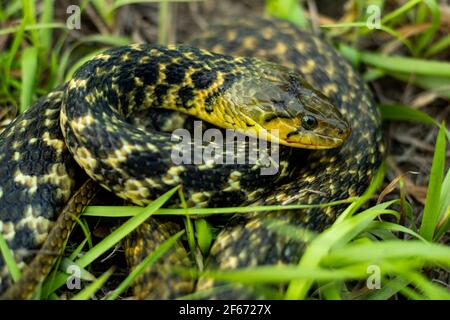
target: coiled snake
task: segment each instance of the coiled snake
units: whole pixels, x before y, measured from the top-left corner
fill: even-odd
[[[182,184],[189,206],[220,206],[242,204],[304,204],[323,203],[359,195],[364,191],[381,162],[384,150],[380,127],[380,118],[372,97],[362,81],[349,64],[330,46],[318,37],[299,30],[288,22],[255,18],[216,26],[188,46],[167,46],[133,45],[109,50],[95,57],[76,72],[72,80],[43,97],[10,124],[0,136],[0,229],[24,274],[23,279],[13,286],[2,257],[0,260],[0,291],[6,298],[27,298],[51,267],[73,225],[71,214],[78,214],[95,194],[96,182],[113,193],[138,205],[146,204],[174,186]],[[261,163],[221,165],[212,163],[175,165],[170,157],[175,144],[170,135],[139,124],[140,112],[162,108],[181,112],[226,129],[234,129],[243,133],[265,133],[268,139],[288,146],[316,149],[293,156],[287,146],[286,160],[279,161],[278,175],[260,176]],[[210,252],[207,267],[225,269],[268,264],[297,262],[301,250],[299,244],[268,229],[260,222],[263,217],[273,217],[320,231],[336,219],[340,206],[298,211],[287,211],[234,217],[218,236]],[[136,282],[135,295],[140,298],[172,298],[192,291],[193,283],[181,276],[169,274],[164,266],[169,264],[190,265],[184,246],[178,243],[172,253],[153,271],[144,275]],[[133,266],[154,249],[158,242],[171,234],[170,224],[151,219],[128,238],[128,259]],[[221,292],[220,298],[253,296],[236,287]],[[73,196],[80,183],[79,167],[92,179]],[[212,280],[200,279],[197,289],[207,289],[217,285]],[[271,136],[271,129],[278,129],[278,136]]]

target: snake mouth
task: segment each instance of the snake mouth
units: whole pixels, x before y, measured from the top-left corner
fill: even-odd
[[[335,136],[323,134],[318,132],[309,132],[299,129],[289,133],[286,137],[281,143],[288,146],[300,148],[311,149],[330,149],[338,147],[346,140],[350,133],[350,129],[346,127],[346,130],[339,131]]]
[[[344,141],[344,139],[335,137],[331,137],[322,135],[315,134],[313,135],[307,135],[299,140],[294,140],[287,138],[284,143],[280,142],[281,144],[292,147],[308,149],[322,150],[335,148],[340,146]]]
[[[307,133],[303,132],[299,133],[293,133],[285,138],[280,137],[275,130],[268,131],[261,127],[259,131],[250,131],[246,130],[240,131],[246,135],[255,137],[258,139],[264,140],[294,148],[298,148],[316,150],[322,150],[335,148],[340,146],[346,139],[338,137],[333,137],[316,133]]]

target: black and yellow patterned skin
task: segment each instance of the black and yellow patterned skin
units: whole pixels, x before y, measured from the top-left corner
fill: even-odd
[[[308,156],[301,159],[301,164],[289,182],[278,185],[267,197],[254,202],[259,205],[290,204],[313,204],[324,203],[359,195],[366,189],[381,163],[385,149],[382,136],[380,115],[372,96],[365,84],[349,63],[342,58],[333,47],[318,37],[297,28],[289,22],[264,19],[241,19],[232,25],[228,23],[216,26],[200,38],[193,41],[193,45],[216,52],[241,56],[251,56],[281,64],[298,72],[314,87],[324,93],[348,120],[352,131],[349,137],[341,147],[331,150],[310,152]],[[297,263],[303,247],[301,243],[278,234],[268,229],[263,222],[265,218],[275,218],[285,222],[319,231],[330,225],[344,209],[343,205],[305,210],[270,212],[264,215],[260,213],[246,216],[239,215],[220,233],[211,250],[208,260],[207,268],[224,270],[261,265],[284,263]],[[246,292],[242,286],[237,289],[222,290],[208,297],[213,298],[249,298],[262,297],[253,292]],[[201,279],[196,290],[208,290],[219,284],[209,279]]]
[[[12,250],[19,267],[24,268],[30,261],[45,241],[59,214],[75,191],[76,164],[65,146],[59,124],[59,113],[64,89],[61,87],[41,98],[35,105],[13,121],[1,135],[0,156],[0,231]],[[11,285],[11,279],[2,258],[0,258],[0,293]]]
[[[169,161],[171,147],[167,143],[168,137],[145,135],[118,121],[141,108],[164,107],[189,114],[225,128],[253,125],[239,117],[225,125],[214,113],[222,104],[214,104],[219,91],[227,93],[245,67],[245,73],[258,72],[252,59],[227,57],[188,47],[152,47],[140,45],[110,50],[92,60],[74,75],[73,80],[44,97],[11,124],[0,137],[0,230],[23,268],[43,245],[58,215],[80,183],[75,178],[81,167],[105,188],[137,204],[145,204],[177,184],[182,184],[190,206],[222,206],[240,204],[269,204],[322,203],[358,195],[364,191],[380,164],[383,152],[379,115],[370,93],[354,70],[331,47],[315,36],[298,30],[288,22],[259,19],[251,19],[237,23],[217,26],[201,39],[192,41],[193,46],[236,56],[250,56],[277,63],[297,72],[299,76],[329,99],[323,98],[318,92],[321,110],[333,110],[329,116],[334,120],[321,126],[334,135],[346,136],[346,124],[334,110],[334,105],[349,123],[352,132],[341,147],[325,151],[313,151],[280,163],[279,176],[260,176],[253,165],[195,166],[175,166]],[[262,215],[237,216],[219,235],[208,259],[208,267],[226,269],[264,264],[297,262],[302,246],[270,231],[264,225]],[[151,276],[143,275],[134,293],[139,297],[169,298],[188,293],[193,287],[193,283],[164,272],[154,272]],[[152,220],[131,237],[127,251],[131,264],[137,264],[154,248],[156,243],[170,235],[171,228],[165,229]],[[277,213],[272,212],[265,215],[317,230],[321,230],[334,221],[341,207]],[[18,289],[11,289],[11,280],[0,257],[0,293],[9,288],[10,297],[29,297]],[[167,261],[174,263],[178,256],[181,267],[190,265],[182,244],[178,245]],[[157,64],[141,69],[135,66],[146,62],[145,53],[156,49]],[[246,297],[242,290],[233,289],[215,297]],[[217,285],[213,281],[201,278],[197,290],[207,289]],[[214,70],[230,77],[219,80],[216,71],[195,78],[195,71]],[[187,56],[193,65],[180,69],[178,62]],[[133,71],[128,79],[125,72],[114,74],[120,68]],[[84,105],[101,105],[102,109],[86,109]],[[162,287],[150,283],[159,279],[167,285]],[[140,88],[145,85],[151,86],[151,93]],[[201,99],[202,103],[194,103],[195,99]],[[106,74],[117,76],[101,78]],[[142,157],[132,158],[138,152]]]
[[[248,128],[259,130],[270,121],[245,115],[256,109],[267,114],[269,109],[282,113],[272,107],[271,99],[278,99],[282,109],[288,117],[295,118],[300,127],[301,116],[294,113],[321,114],[325,114],[327,121],[323,120],[313,132],[320,131],[320,141],[307,139],[313,148],[331,147],[335,145],[333,140],[340,135],[332,130],[341,130],[346,138],[346,123],[330,104],[317,93],[306,87],[301,78],[276,65],[248,58],[234,58],[186,46],[175,46],[161,47],[142,44],[112,49],[98,55],[79,69],[68,83],[61,114],[61,127],[68,147],[77,162],[91,178],[113,193],[138,205],[147,204],[170,188],[181,184],[185,191],[189,206],[215,206],[218,195],[231,199],[236,194],[230,190],[227,196],[223,191],[233,187],[227,182],[234,171],[240,171],[240,177],[234,180],[240,184],[239,192],[246,201],[249,194],[265,182],[274,181],[279,175],[265,177],[260,175],[259,164],[213,165],[207,167],[194,164],[175,165],[172,156],[173,150],[180,142],[174,141],[169,133],[147,132],[129,123],[125,120],[138,111],[155,108],[161,108],[179,111],[226,129],[241,129],[244,134]],[[297,97],[307,96],[308,101],[297,101]],[[325,132],[329,132],[330,145],[326,142],[327,136]],[[226,159],[230,150],[223,150]]]

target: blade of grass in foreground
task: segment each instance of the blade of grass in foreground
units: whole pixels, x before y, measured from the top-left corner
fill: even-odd
[[[99,243],[90,250],[84,254],[81,258],[74,262],[81,266],[85,267],[88,265],[116,244],[134,230],[142,223],[146,220],[159,208],[177,191],[179,187],[176,187],[171,190],[167,192],[143,209],[141,213],[131,218],[106,237]]]
[[[428,280],[425,276],[418,272],[412,271],[408,271],[410,272],[405,272],[405,277],[409,279],[414,286],[424,293],[425,299],[436,300],[450,300],[450,293],[447,288],[443,288],[432,282]]]
[[[195,227],[197,238],[198,248],[199,246],[200,250],[204,256],[207,256],[209,249],[211,246],[213,241],[213,237],[212,233],[211,228],[208,223],[205,219],[196,219],[195,222]]]
[[[450,172],[450,168],[446,174],[441,190],[440,203],[440,207],[439,212],[440,220],[437,231],[435,235],[435,239],[439,240],[442,235],[450,229]]]
[[[442,124],[437,137],[435,149],[428,187],[425,206],[419,233],[426,239],[431,241],[433,237],[439,218],[440,196],[444,173],[445,162],[446,144],[444,130],[445,126]]]
[[[301,267],[284,265],[280,266],[267,266],[251,267],[232,270],[207,270],[200,273],[201,277],[206,277],[213,278],[217,280],[251,284],[272,283],[284,283],[298,279],[317,280],[334,280],[357,279],[366,275],[367,275],[367,268],[366,264],[361,264],[339,269],[327,269],[319,267]]]
[[[409,11],[415,6],[422,2],[424,0],[414,0],[410,1],[407,1],[405,4],[391,12],[385,14],[383,18],[382,19],[382,23],[387,23],[392,20],[396,19],[404,15]]]
[[[375,206],[362,212],[355,216],[350,216],[345,219],[337,221],[328,229],[317,236],[306,249],[298,265],[299,268],[315,268],[319,266],[323,258],[334,248],[342,247],[363,230],[377,217],[381,214],[396,214],[391,210],[386,209],[396,201],[389,201]],[[313,283],[313,280],[305,280],[292,281],[289,285],[285,295],[286,299],[304,299]]]
[[[80,258],[73,263],[77,264],[80,268],[84,268],[119,242],[146,220],[172,196],[176,192],[179,187],[177,186],[164,194],[150,204],[139,213],[131,218],[115,230],[87,252]],[[63,285],[69,276],[66,273],[60,272],[56,275],[54,282],[50,286],[49,292],[53,292]]]
[[[243,284],[284,283],[301,279],[308,281],[340,281],[349,280],[366,279],[368,275],[367,269],[370,264],[366,260],[365,262],[344,266],[331,268],[319,267],[301,267],[289,265],[271,265],[225,270],[207,270],[198,273],[198,276],[211,278],[222,281],[233,282]],[[379,265],[382,273],[397,272],[405,269],[402,263],[393,263],[380,261]],[[177,272],[184,273],[192,272],[192,270],[179,268]],[[417,267],[420,263],[413,263],[410,268]],[[409,272],[407,269],[402,271]]]
[[[355,214],[358,209],[372,197],[382,184],[384,179],[386,168],[385,162],[383,162],[378,169],[368,188],[361,196],[356,198],[356,201],[354,201],[340,214],[335,223],[342,221]]]
[[[0,233],[0,252],[2,255],[9,272],[12,278],[15,282],[19,280],[21,277],[21,272],[17,265],[12,252],[8,246],[1,232]]]
[[[431,15],[431,25],[420,35],[415,47],[415,51],[416,55],[420,53],[429,45],[437,31],[439,30],[441,17],[441,13],[440,8],[436,0],[422,0],[422,4],[428,7],[428,9]],[[418,13],[420,13],[420,9],[423,7],[419,7]]]
[[[156,250],[149,255],[137,266],[133,270],[122,282],[107,298],[107,300],[114,300],[118,298],[131,284],[134,280],[144,272],[147,268],[153,264],[167,252],[184,233],[186,231],[182,230],[181,231],[172,236],[156,248]]]
[[[357,56],[360,62],[389,71],[393,71],[412,74],[435,76],[450,78],[450,63],[436,60],[429,60],[405,57],[403,56],[389,56],[365,51],[361,51],[341,43],[340,48],[340,52],[347,57],[352,57]]]
[[[416,238],[425,242],[426,242],[426,240],[418,234],[412,230],[402,225],[389,222],[387,222],[373,221],[369,227],[370,228],[370,232],[372,228],[376,230],[381,231],[379,230],[388,231],[401,232],[412,236]],[[385,238],[380,238],[383,239]]]
[[[417,109],[412,108],[405,105],[395,104],[384,104],[379,106],[383,119],[384,120],[394,120],[411,121],[415,121],[420,122],[426,124],[439,125],[439,123],[433,118],[424,112]]]
[[[439,53],[445,50],[450,47],[450,35],[447,35],[443,37],[430,46],[425,53],[425,57],[428,57]]]
[[[383,120],[404,121],[412,121],[435,125],[439,128],[441,126],[436,120],[424,112],[404,105],[398,104],[385,104],[379,106],[382,116]],[[443,125],[448,140],[450,143],[450,131]]]
[[[368,261],[381,261],[385,259],[403,259],[408,260],[414,258],[421,259],[428,262],[439,263],[450,266],[450,247],[434,243],[425,243],[421,241],[413,240],[409,241],[399,240],[385,240],[385,241],[361,243],[353,243],[329,253],[322,261],[326,266],[335,266]]]
[[[183,208],[179,209],[175,208],[162,208],[157,210],[153,215],[189,215],[198,216],[218,214],[250,213],[254,212],[267,211],[287,210],[306,209],[339,205],[353,202],[356,198],[347,198],[349,199],[340,200],[327,203],[311,205],[280,205],[258,206],[237,207],[215,208]],[[137,215],[143,208],[132,206],[88,206],[83,214],[85,216],[112,217],[116,218],[119,217],[127,217]]]

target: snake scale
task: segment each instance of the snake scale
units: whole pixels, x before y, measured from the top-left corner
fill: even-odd
[[[133,203],[143,206],[176,185],[182,185],[189,206],[214,207],[230,205],[317,204],[359,195],[365,190],[380,164],[384,153],[380,117],[370,92],[352,67],[329,45],[319,37],[298,29],[287,21],[253,18],[216,25],[186,46],[153,46],[141,44],[111,49],[95,57],[78,70],[69,82],[47,94],[11,123],[0,136],[0,230],[24,273],[23,280],[14,285],[3,260],[0,256],[0,292],[7,298],[27,298],[52,266],[73,226],[71,215],[78,214],[95,194],[98,185]],[[260,265],[298,262],[303,245],[273,231],[264,224],[265,218],[273,218],[320,231],[332,223],[343,207],[331,207],[242,215],[232,217],[214,242],[207,260],[207,268],[230,269]],[[221,165],[205,164],[174,165],[170,158],[174,145],[169,132],[192,117],[199,118],[215,126],[247,133],[252,129],[259,133],[278,128],[281,156],[277,175],[263,177],[258,170],[267,165],[262,163]],[[201,277],[196,284],[182,275],[170,274],[170,266],[192,266],[189,255],[183,243],[179,241],[166,257],[136,281],[134,295],[139,298],[171,298],[197,290],[209,290],[222,284]],[[151,218],[127,239],[126,254],[131,265],[138,263],[162,241],[172,235],[174,222]],[[263,297],[249,289],[235,285],[210,296],[214,298]],[[170,115],[158,124],[156,108],[165,108]],[[143,114],[153,118],[151,126],[139,122]],[[292,152],[292,146],[309,149],[327,149]],[[79,188],[86,179],[83,171],[92,179]],[[154,126],[163,130],[155,133]]]

